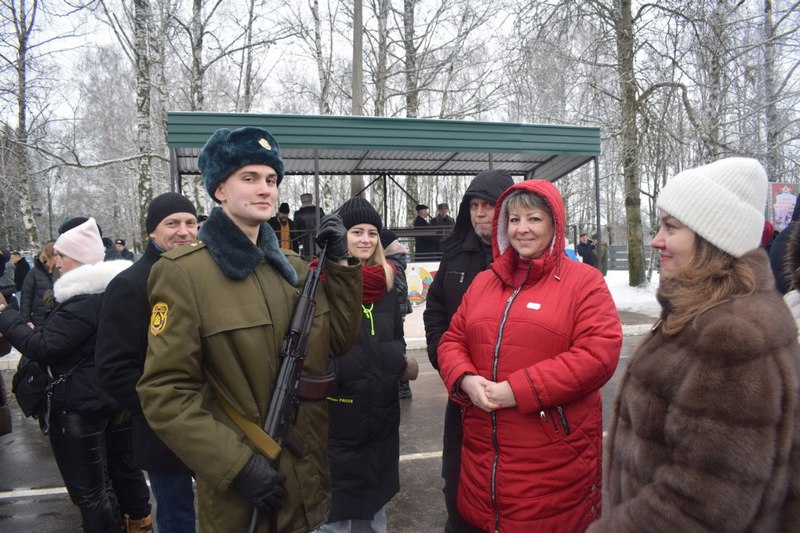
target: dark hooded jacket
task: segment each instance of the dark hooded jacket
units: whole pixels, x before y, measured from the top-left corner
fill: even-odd
[[[601,513],[602,410],[600,389],[613,375],[619,359],[622,337],[619,315],[601,273],[594,267],[567,259],[564,253],[565,211],[558,189],[547,180],[532,180],[515,184],[500,196],[494,213],[493,246],[494,260],[489,270],[479,273],[467,291],[439,345],[440,372],[451,398],[464,405],[461,473],[458,492],[458,510],[467,521],[485,531],[506,532],[533,531],[584,531]],[[554,222],[553,237],[540,256],[525,262],[509,242],[507,198],[517,191],[526,191],[542,197],[551,209]],[[517,405],[488,413],[472,404],[459,385],[466,374],[479,375],[495,383],[508,382]]]
[[[472,181],[463,196],[452,232],[440,244],[442,255],[439,267],[428,291],[426,301],[426,308],[423,314],[426,335],[428,356],[433,366],[438,369],[437,350],[440,338],[449,326],[450,320],[455,313],[467,288],[478,273],[488,268],[492,260],[491,246],[483,242],[475,232],[470,218],[470,200],[475,197],[495,203],[502,193],[514,183],[510,173],[505,170],[491,170],[479,173]]]
[[[792,215],[792,222],[778,234],[772,243],[769,252],[769,260],[775,281],[776,288],[784,295],[790,290],[790,285],[791,279],[786,277],[784,271],[784,263],[786,256],[788,242],[793,230],[798,224],[798,219],[800,219],[800,200],[795,205]]]

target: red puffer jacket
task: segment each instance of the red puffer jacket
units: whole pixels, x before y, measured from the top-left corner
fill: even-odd
[[[505,532],[554,531],[582,531],[601,514],[602,407],[599,389],[615,373],[622,342],[620,318],[600,271],[592,267],[566,259],[563,252],[565,220],[563,204],[557,189],[549,181],[535,180],[522,182],[507,190],[498,201],[494,222],[493,244],[495,259],[491,269],[478,275],[468,290],[439,346],[440,373],[452,397],[466,406],[463,417],[464,434],[458,504],[464,518],[485,530]],[[555,227],[553,245],[530,264],[526,281],[515,287],[511,280],[520,263],[517,253],[509,244],[506,199],[520,188],[543,196],[553,212]],[[464,374],[477,374],[495,382],[509,381],[518,406],[487,413],[472,405],[459,384]]]

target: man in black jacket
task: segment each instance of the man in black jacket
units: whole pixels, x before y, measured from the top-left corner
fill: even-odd
[[[312,195],[304,192],[301,196],[301,207],[294,214],[294,229],[297,233],[297,237],[302,245],[301,255],[307,260],[313,259],[316,254],[316,249],[315,238],[318,220],[317,215],[321,219],[325,214],[323,210],[312,203]]]
[[[19,251],[12,251],[10,259],[14,266],[14,281],[17,292],[21,291],[23,286],[24,280],[31,268],[31,267],[27,260],[23,257]]]
[[[492,226],[495,204],[502,192],[514,183],[509,172],[504,170],[490,170],[479,173],[469,185],[462,199],[453,231],[441,243],[442,258],[437,272],[429,289],[423,316],[429,358],[434,367],[438,369],[437,348],[442,335],[447,329],[468,287],[478,273],[488,268],[493,259],[491,242]],[[474,532],[481,531],[462,519],[457,510],[456,501],[460,467],[462,434],[460,405],[448,399],[445,416],[442,461],[442,475],[445,481],[443,490],[448,514],[445,532]]]
[[[148,346],[148,328],[151,315],[151,307],[148,300],[147,283],[151,269],[162,253],[195,240],[197,231],[196,209],[190,200],[177,193],[169,192],[156,197],[147,209],[146,228],[150,238],[144,254],[135,264],[115,277],[108,286],[104,295],[99,324],[95,356],[101,383],[105,391],[133,415],[133,458],[138,467],[147,470],[157,505],[156,523],[159,533],[195,531],[194,500],[191,471],[175,456],[151,430],[142,414],[141,407],[135,387],[142,373]]]

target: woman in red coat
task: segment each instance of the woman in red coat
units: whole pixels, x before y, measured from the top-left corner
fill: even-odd
[[[503,532],[530,531],[582,531],[601,514],[602,414],[600,388],[616,370],[622,339],[620,318],[600,271],[588,265],[568,260],[564,254],[565,212],[559,192],[549,181],[535,180],[515,184],[499,198],[495,212],[493,236],[494,261],[490,269],[479,274],[469,288],[438,348],[440,373],[452,398],[464,405],[461,480],[458,496],[459,510],[466,520],[482,530]]]

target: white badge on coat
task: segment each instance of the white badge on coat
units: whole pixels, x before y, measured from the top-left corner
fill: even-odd
[[[529,309],[535,310],[539,310],[541,309],[541,305],[540,303],[532,302],[528,302],[526,308]]]

